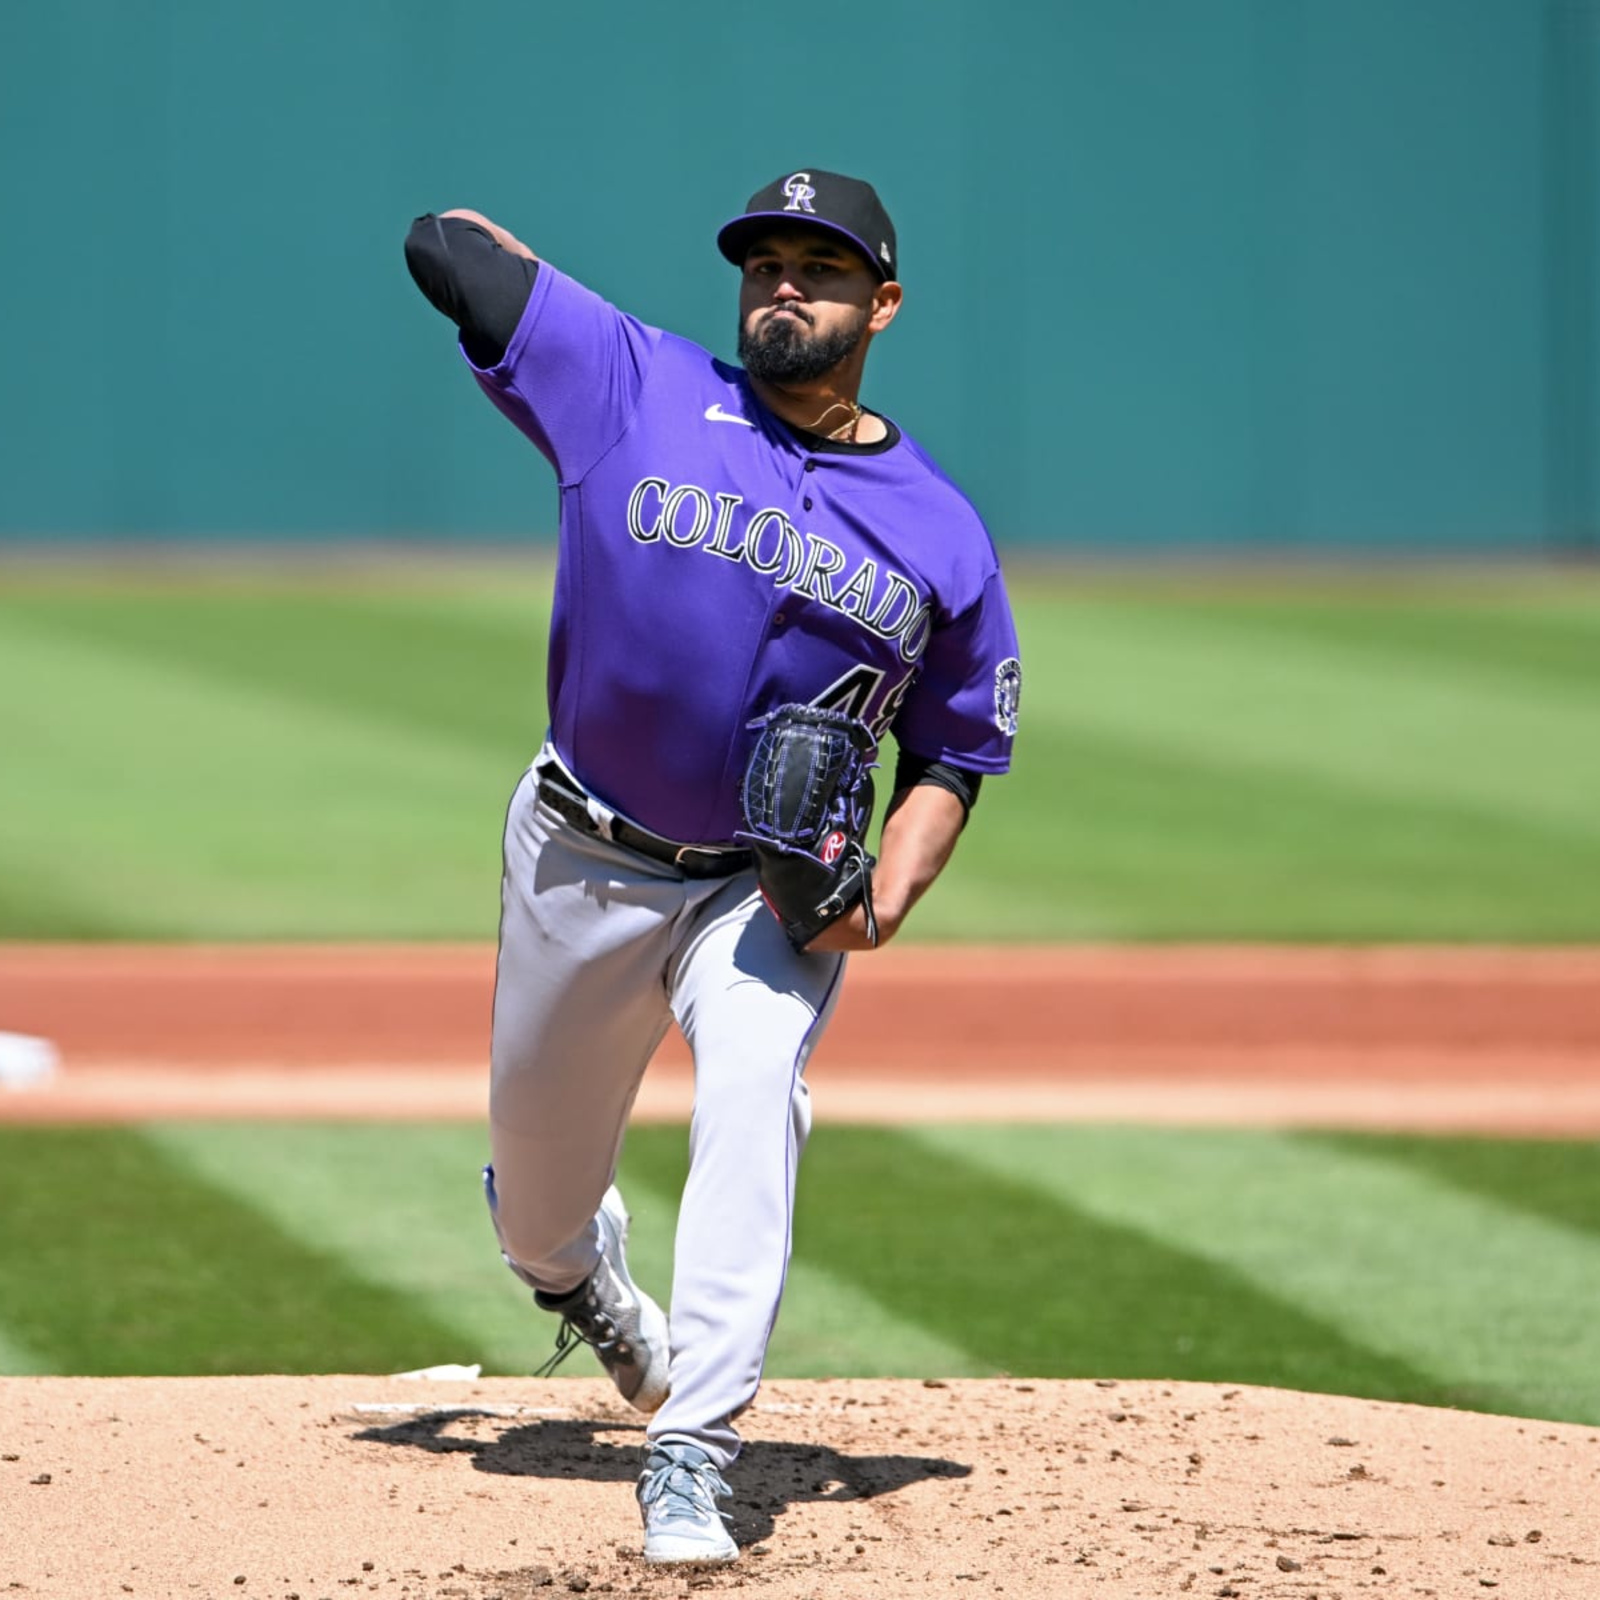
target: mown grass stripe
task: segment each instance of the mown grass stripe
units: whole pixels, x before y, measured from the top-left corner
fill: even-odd
[[[63,882],[64,873],[47,858],[31,853],[28,841],[19,832],[8,839],[4,823],[0,821],[0,939],[33,938],[69,941],[99,942],[140,936],[150,927],[146,907],[135,908],[104,899],[103,885]]]
[[[434,1360],[479,1364],[490,1374],[528,1374],[552,1353],[559,1321],[535,1309],[528,1290],[503,1266],[482,1193],[480,1173],[489,1152],[482,1126],[284,1122],[244,1127],[235,1123],[151,1124],[145,1132],[151,1141],[194,1173],[267,1216],[286,1233],[307,1242],[397,1294],[454,1333]],[[630,1264],[642,1283],[664,1293],[670,1268],[671,1217],[654,1197],[631,1186]],[[560,1376],[595,1376],[602,1370],[590,1352],[579,1348],[561,1365]],[[375,1083],[374,1113],[381,1113],[381,1085]]]
[[[782,1310],[769,1350],[765,1373],[768,1378],[952,1377],[991,1375],[996,1368],[937,1330],[903,1316],[831,1266],[797,1258],[791,1262]]]
[[[1315,779],[1214,761],[1204,751],[1157,751],[1109,732],[1037,731],[1028,755],[1040,768],[1067,775],[1059,784],[1009,779],[983,792],[978,814],[936,890],[919,906],[910,926],[929,937],[971,938],[976,930],[1003,930],[1007,937],[1142,937],[1368,939],[1579,939],[1600,936],[1600,902],[1589,887],[1600,878],[1600,838],[1536,820],[1517,822],[1462,811],[1448,803],[1376,798]]]
[[[74,1375],[356,1371],[383,1373],[425,1365],[453,1346],[454,1335],[408,1301],[279,1229],[238,1199],[182,1170],[134,1129],[0,1127],[0,1325],[51,1372]]]
[[[1596,692],[1600,681],[1600,589],[1586,601],[1566,599],[1567,611],[1556,594],[1530,604],[1498,595],[1474,605],[1433,597],[1412,598],[1402,593],[1368,593],[1356,601],[1307,591],[1291,596],[1208,596],[1204,603],[1205,619],[1275,648],[1274,640],[1315,641],[1358,652],[1369,662],[1386,656],[1395,671],[1407,674],[1419,663],[1439,664],[1451,673],[1525,678],[1531,686],[1561,694]],[[1144,602],[1143,607],[1164,616],[1188,608]]]
[[[436,1359],[482,1363],[487,1373],[528,1373],[550,1354],[558,1323],[532,1306],[527,1292],[501,1264],[477,1180],[487,1142],[480,1128],[416,1124],[152,1124],[146,1134],[170,1159],[269,1218],[275,1225],[398,1295],[457,1335]],[[797,1263],[767,1367],[770,1376],[867,1376],[901,1372],[959,1375],[976,1370],[971,1358],[916,1326],[902,1324],[830,1274]],[[640,1283],[667,1305],[670,1296],[675,1224],[687,1142],[683,1128],[649,1127],[631,1134],[620,1180],[632,1215],[629,1262]],[[579,1349],[560,1369],[565,1376],[593,1376],[601,1370],[590,1353]]]
[[[1076,614],[1072,626],[1027,638],[1030,676],[1060,690],[1024,701],[1035,724],[1108,731],[1164,751],[1189,751],[1246,769],[1298,773],[1375,797],[1436,802],[1518,822],[1546,822],[1589,835],[1600,833],[1600,816],[1588,797],[1600,791],[1600,704],[1578,684],[1568,694],[1490,669],[1416,662],[1404,670],[1333,642],[1254,637],[1207,618],[1202,605],[1184,616],[1112,604]]]
[[[535,1313],[528,1292],[501,1264],[479,1177],[486,1157],[486,1133],[476,1125],[287,1122],[279,1123],[186,1122],[148,1125],[144,1135],[168,1160],[271,1221],[275,1227],[402,1299],[447,1336],[424,1364],[481,1362],[489,1373],[526,1373],[546,1356],[556,1325]],[[373,1112],[382,1115],[382,1084],[375,1079]]]
[[[9,624],[0,633],[0,681],[49,684],[49,696],[13,698],[0,715],[6,743],[8,795],[0,826],[0,878],[9,877],[13,858],[70,906],[114,906],[124,933],[161,937],[491,937],[497,915],[500,822],[519,765],[461,746],[412,737],[332,708],[249,690],[83,642],[66,642]],[[11,936],[48,935],[52,928],[8,927]]]
[[[765,1369],[767,1377],[976,1376],[994,1369],[942,1330],[903,1314],[854,1277],[845,1265],[798,1247],[808,1213],[818,1201],[808,1193],[811,1156],[802,1165],[800,1217],[783,1303]],[[669,1125],[641,1125],[630,1130],[624,1152],[621,1181],[635,1220],[629,1257],[638,1277],[667,1300],[677,1205],[687,1173],[687,1130]]]
[[[1457,1138],[1357,1133],[1307,1132],[1299,1136],[1307,1143],[1354,1155],[1405,1164],[1437,1180],[1509,1208],[1600,1239],[1600,1143],[1547,1140],[1509,1140],[1486,1137]],[[1597,1288],[1596,1313],[1600,1317],[1600,1292]]]
[[[1585,1422],[1600,1421],[1600,1320],[1595,1317],[1600,1248],[1591,1237],[1464,1192],[1401,1164],[1284,1135],[1151,1129],[924,1128],[915,1135],[931,1160],[967,1160],[1180,1252],[1294,1306],[1382,1364],[1402,1362],[1466,1405]]]
[[[24,1376],[48,1374],[53,1370],[49,1362],[14,1336],[4,1327],[0,1325],[0,1376]],[[0,1317],[4,1316],[5,1306],[0,1301]]]
[[[295,702],[437,745],[466,746],[508,761],[531,750],[544,725],[543,660],[548,601],[529,594],[522,598],[523,617],[497,616],[452,593],[393,593],[359,587],[339,591],[307,585],[297,587],[104,590],[0,594],[0,618],[52,636],[63,646],[110,652],[233,689],[246,698],[265,696]]]
[[[1127,1229],[1105,1223],[999,1171],[980,1170],[946,1149],[934,1158],[916,1136],[897,1130],[826,1126],[815,1132],[802,1166],[795,1243],[797,1261],[847,1286],[853,1301],[877,1304],[882,1314],[964,1353],[966,1370],[1036,1376],[1106,1376],[1223,1379],[1310,1388],[1336,1387],[1395,1397],[1444,1397],[1404,1362],[1380,1360],[1240,1278]],[[895,1350],[878,1355],[886,1374],[908,1369]],[[640,1129],[629,1145],[659,1146],[656,1130]]]

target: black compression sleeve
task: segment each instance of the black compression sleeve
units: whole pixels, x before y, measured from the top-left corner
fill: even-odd
[[[442,218],[430,213],[415,219],[405,241],[406,263],[414,280],[433,306],[458,326],[466,354],[480,367],[494,366],[501,359],[520,321],[539,263],[503,249],[481,226],[464,218]]]
[[[940,787],[954,794],[961,800],[965,812],[969,814],[977,799],[983,775],[946,762],[936,761],[917,755],[902,748],[898,754],[894,784],[895,792],[926,783]]]

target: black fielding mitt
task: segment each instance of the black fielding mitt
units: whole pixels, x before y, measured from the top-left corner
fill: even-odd
[[[869,939],[876,945],[877,929],[869,882],[875,861],[862,842],[871,820],[875,796],[871,770],[877,743],[865,724],[843,712],[790,703],[752,725],[761,729],[745,772],[741,798],[747,831],[735,835],[753,849],[762,895],[798,951],[860,901],[864,905]]]

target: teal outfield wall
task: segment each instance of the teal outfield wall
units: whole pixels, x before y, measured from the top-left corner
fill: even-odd
[[[919,434],[978,501],[1000,538],[1100,550],[1169,547],[1552,551],[1596,546],[1600,499],[1595,450],[1600,388],[1600,8],[1586,0],[893,0],[836,10],[524,0],[280,0],[260,8],[187,0],[57,0],[7,7],[0,23],[0,177],[7,215],[0,371],[0,537],[502,538],[550,531],[556,500],[543,463],[479,397],[404,270],[400,241],[413,214],[460,204],[485,210],[621,305],[730,353],[735,279],[711,245],[715,229],[759,183],[807,163],[871,175],[900,225],[907,311],[874,352],[866,398]]]

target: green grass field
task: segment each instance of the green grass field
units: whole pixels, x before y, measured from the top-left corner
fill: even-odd
[[[1026,671],[1016,771],[989,785],[951,869],[908,927],[907,937],[942,939],[1211,939],[1593,941],[1600,931],[1600,582],[1553,573],[1354,582],[1093,581],[1059,573],[1013,579]],[[542,735],[546,575],[465,567],[327,578],[0,573],[0,938],[492,938],[497,910],[498,834],[509,789]]]
[[[1588,1144],[1054,1127],[871,1129],[823,1126],[807,1154],[789,1290],[768,1375],[986,1375],[1154,1377],[1265,1384],[1600,1424],[1600,1147]],[[489,1372],[527,1373],[550,1351],[555,1327],[499,1264],[477,1186],[483,1135],[468,1126],[159,1124],[141,1129],[0,1129],[0,1371],[80,1373],[389,1372],[442,1362],[481,1362]],[[631,1256],[638,1276],[663,1296],[670,1280],[672,1214],[687,1155],[684,1129],[647,1125],[630,1135],[622,1176],[635,1216]],[[568,1366],[584,1376],[597,1370],[583,1351]]]
[[[952,867],[908,927],[908,938],[1588,942],[1600,933],[1600,582],[1553,573],[1305,581],[1116,580],[1055,573],[1013,579],[1027,671],[1016,773],[988,786]],[[789,1297],[768,1368],[774,1374],[1115,1375],[1262,1383],[1600,1423],[1600,1145],[1086,1128],[820,1128],[808,1152]],[[463,567],[323,577],[0,572],[0,939],[426,939],[494,936],[502,806],[542,732],[546,575]],[[129,1129],[0,1127],[0,1373],[388,1372],[451,1360],[525,1373],[547,1353],[552,1330],[497,1262],[477,1186],[483,1134],[473,1127],[175,1124]],[[682,1129],[640,1127],[624,1161],[640,1275],[664,1291],[686,1142]]]

